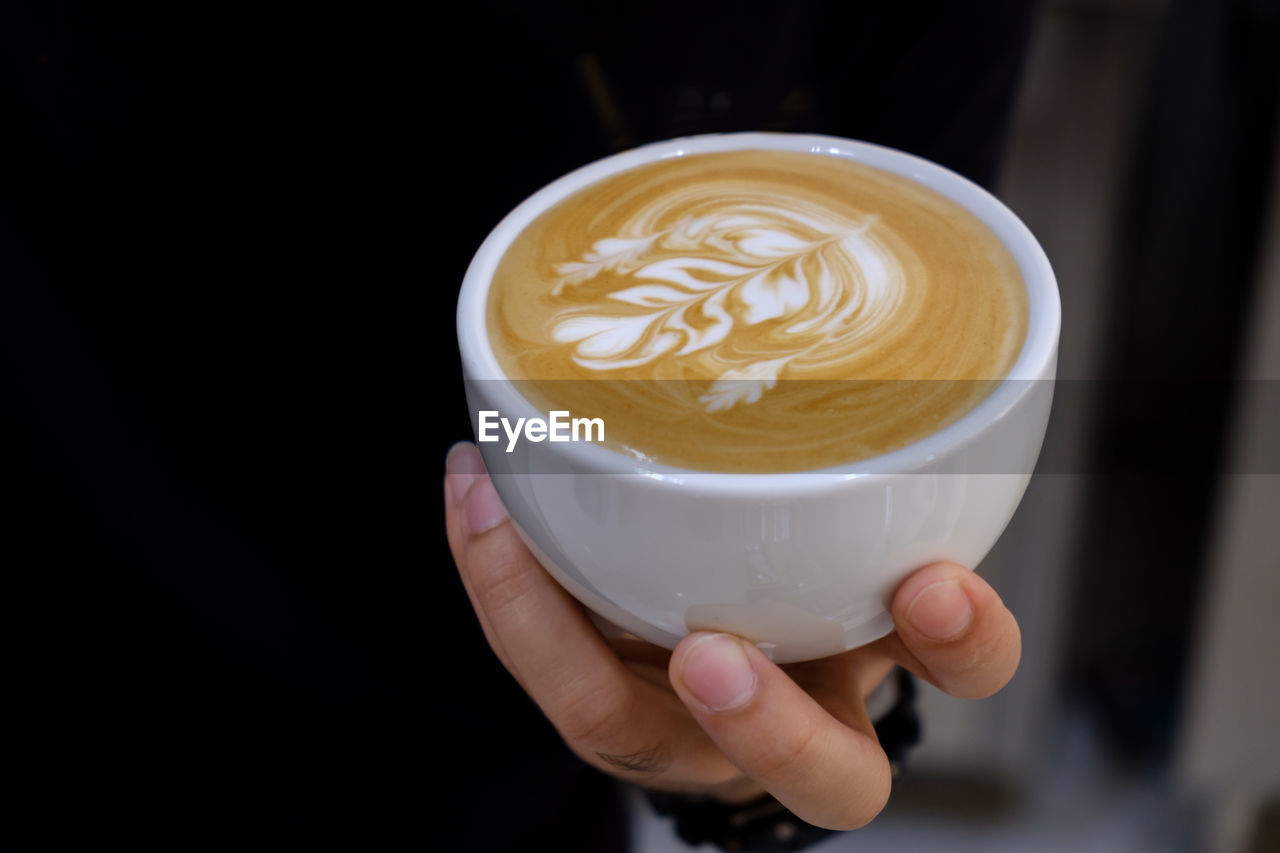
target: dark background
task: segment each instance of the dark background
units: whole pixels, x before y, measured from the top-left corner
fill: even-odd
[[[785,4],[727,17],[737,4],[696,3],[603,14],[592,4],[496,4],[426,16],[407,7],[335,9],[274,4],[59,4],[10,4],[0,19],[5,154],[0,212],[5,425],[12,431],[4,480],[16,502],[5,519],[2,608],[10,778],[22,794],[0,845],[35,850],[70,834],[176,845],[250,838],[390,838],[500,849],[530,827],[572,850],[572,832],[605,837],[618,822],[610,787],[576,764],[483,645],[443,542],[440,495],[444,450],[469,435],[453,333],[455,292],[473,250],[507,210],[555,176],[618,149],[679,134],[753,128],[827,132],[906,148],[989,185],[994,180],[1035,10],[1030,3]],[[1137,135],[1149,157],[1130,175],[1125,229],[1135,250],[1117,262],[1128,285],[1113,295],[1106,375],[1141,379],[1181,364],[1183,329],[1204,323],[1196,364],[1211,382],[1232,374],[1249,297],[1276,122],[1277,4],[1173,2],[1162,20]],[[1168,447],[1202,447],[1195,479],[1131,478],[1103,483],[1085,535],[1101,557],[1082,565],[1077,590],[1104,582],[1117,594],[1089,612],[1070,656],[1071,683],[1121,747],[1138,758],[1167,754],[1185,662],[1184,626],[1199,577],[1228,396],[1227,383],[1204,419],[1153,430]],[[1094,427],[1095,469],[1121,468],[1153,435],[1149,404],[1117,392]],[[1157,572],[1168,590],[1162,606],[1135,617],[1124,602]]]

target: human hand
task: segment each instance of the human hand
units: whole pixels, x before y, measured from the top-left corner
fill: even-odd
[[[743,802],[767,791],[804,822],[831,829],[852,829],[866,824],[883,809],[890,791],[890,765],[876,738],[864,701],[896,663],[954,696],[980,699],[999,690],[1015,673],[1021,648],[1018,624],[989,584],[964,567],[940,562],[917,570],[897,588],[891,604],[896,632],[866,646],[816,661],[776,666],[753,644],[727,634],[693,632],[671,652],[635,638],[605,639],[592,624],[583,607],[544,570],[519,539],[473,445],[460,443],[448,453],[445,495],[448,540],[465,587],[492,650],[556,728],[571,749],[586,762],[621,779],[655,789],[712,795],[728,802]]]

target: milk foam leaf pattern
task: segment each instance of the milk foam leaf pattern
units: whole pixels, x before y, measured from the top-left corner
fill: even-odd
[[[587,316],[571,318],[558,325],[553,333],[555,340],[562,342],[577,342],[577,357],[580,363],[596,363],[619,367],[645,363],[679,344],[680,338],[672,334],[653,334],[654,324],[662,316],[660,312],[656,314],[616,317],[593,317]],[[634,355],[629,360],[620,357],[629,352]]]
[[[648,308],[665,307],[679,304],[687,300],[689,296],[689,292],[664,285],[641,285],[624,290],[609,294],[610,299]]]
[[[558,296],[564,287],[590,280],[607,271],[616,271],[624,274],[631,271],[636,258],[642,255],[664,235],[660,233],[637,239],[611,238],[599,240],[580,262],[568,262],[558,265],[557,271],[562,277],[552,292]]]
[[[705,404],[707,412],[714,412],[728,409],[740,402],[751,403],[757,402],[765,391],[774,387],[780,372],[790,359],[781,358],[770,361],[757,362],[745,368],[728,370],[719,379],[712,383],[708,392],[699,396],[699,400]]]
[[[732,204],[717,215],[686,218],[654,234],[597,240],[579,261],[558,264],[554,295],[611,274],[596,305],[566,309],[554,321],[550,336],[559,343],[574,344],[572,359],[583,368],[604,371],[640,366],[664,358],[713,351],[720,368],[711,390],[700,398],[711,413],[759,400],[792,361],[820,350],[826,344],[868,332],[898,301],[903,276],[893,255],[867,232],[877,217],[858,222],[748,200]],[[735,329],[757,327],[772,321],[784,322],[746,356],[723,347]],[[852,322],[862,314],[867,322]]]

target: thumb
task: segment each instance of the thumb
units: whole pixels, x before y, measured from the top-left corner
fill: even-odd
[[[1021,636],[1016,620],[992,587],[972,571],[953,563],[934,563],[915,572],[894,592],[891,609],[897,631],[880,641],[883,650],[904,667],[948,693],[961,698],[983,698],[997,692],[1014,676],[1021,656]]]

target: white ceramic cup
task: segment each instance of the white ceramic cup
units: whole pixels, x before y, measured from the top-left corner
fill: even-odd
[[[522,539],[553,578],[609,624],[670,649],[691,629],[724,630],[750,639],[779,663],[831,655],[876,640],[894,628],[887,605],[898,584],[915,568],[943,559],[975,568],[991,548],[1015,512],[1040,451],[1051,403],[1060,321],[1059,295],[1051,266],[1034,237],[1010,210],[979,186],[936,164],[886,147],[831,137],[746,132],[679,139],[640,147],[588,165],[546,186],[510,213],[483,242],[466,273],[459,299],[457,321],[463,373],[474,428],[480,411],[497,410],[504,417],[545,417],[506,379],[487,339],[486,306],[492,274],[511,242],[535,217],[569,195],[609,175],[663,158],[726,150],[771,149],[847,158],[912,179],[959,203],[985,224],[1007,247],[1020,269],[1028,293],[1029,323],[1023,347],[1006,379],[980,404],[954,423],[916,443],[869,460],[817,471],[777,474],[706,473],[637,461],[599,445],[581,442],[520,442],[508,453],[505,442],[479,444],[490,475]]]

